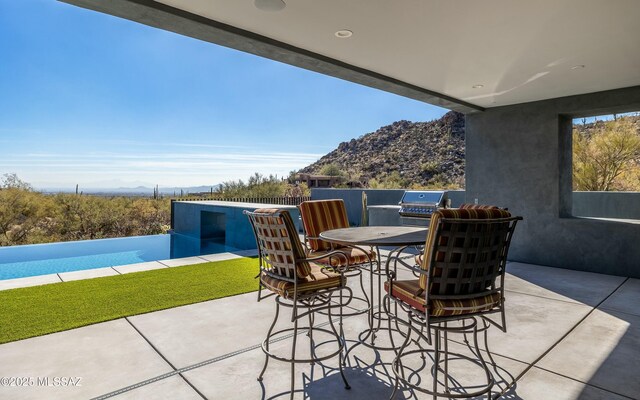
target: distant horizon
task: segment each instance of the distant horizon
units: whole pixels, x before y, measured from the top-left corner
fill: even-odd
[[[125,184],[121,186],[83,186],[78,184],[78,191],[116,191],[129,190],[134,191],[137,189],[145,189],[151,191],[155,189],[156,185],[144,184],[134,186]],[[71,186],[64,186],[34,187],[35,190],[49,192],[71,192],[75,191],[76,187],[75,185]],[[199,188],[212,188],[216,189],[221,185],[219,184],[187,186],[167,186],[157,185],[160,190],[178,189]]]
[[[38,191],[75,191],[76,185],[79,187],[79,190],[106,190],[129,189],[134,189],[143,188],[151,190],[157,186],[161,189],[178,188],[189,188],[200,187],[215,188],[226,182],[241,180],[246,183],[250,177],[255,174],[255,172],[244,177],[233,179],[228,179],[214,183],[200,183],[180,185],[165,185],[157,183],[134,180],[119,180],[97,181],[82,183],[57,184],[53,183],[47,183],[43,185],[35,184],[23,178],[20,174],[16,174],[18,178]],[[271,174],[261,174],[265,176],[273,175],[283,179],[289,176],[285,175]],[[1,171],[0,176],[7,174],[16,173],[13,171]]]
[[[134,197],[143,196],[153,196],[155,192],[155,186],[125,187],[86,187],[78,186],[78,193],[89,195],[114,196]],[[158,192],[161,196],[188,195],[203,193],[210,193],[211,189],[216,192],[220,185],[203,185],[199,186],[179,187],[168,187],[158,186]],[[71,194],[76,193],[76,188],[72,187],[54,188],[56,187],[44,188],[33,187],[34,191],[44,194]]]
[[[302,69],[60,2],[33,0],[26,2],[0,2],[0,50],[4,56],[0,68],[0,155],[0,174],[14,173],[37,188],[66,188],[102,186],[99,182],[123,182],[112,186],[128,186],[130,182],[139,182],[146,186],[197,186],[247,178],[255,172],[283,176],[310,164],[342,143],[399,120],[427,121],[442,117],[448,110]]]

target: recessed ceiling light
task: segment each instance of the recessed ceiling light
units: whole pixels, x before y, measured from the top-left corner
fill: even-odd
[[[484,87],[484,85],[482,84],[475,84],[477,85],[473,85],[472,88],[475,89],[479,89]]]
[[[585,65],[575,65],[570,68],[572,70],[576,70],[585,68]]]
[[[348,38],[352,36],[353,34],[353,32],[349,30],[340,30],[335,32],[335,36],[339,38]]]
[[[285,8],[286,4],[283,0],[254,0],[255,7],[263,11],[267,11],[272,12],[280,11]]]

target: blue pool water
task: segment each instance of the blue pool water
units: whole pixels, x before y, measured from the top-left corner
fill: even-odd
[[[56,273],[82,270],[185,257],[225,252],[239,250],[212,240],[204,240],[177,234],[158,235],[55,243],[31,245],[0,247],[0,280]]]

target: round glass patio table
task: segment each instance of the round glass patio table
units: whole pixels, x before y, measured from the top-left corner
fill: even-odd
[[[400,253],[408,246],[424,245],[429,229],[422,227],[398,226],[366,226],[362,227],[344,228],[325,231],[319,235],[321,239],[331,243],[353,247],[367,246],[376,251],[377,257],[377,271],[371,270],[370,283],[370,291],[372,302],[376,296],[378,300],[378,307],[381,307],[382,287],[381,277],[383,273],[381,269],[381,257],[379,247],[393,247],[387,259],[387,263],[394,252]],[[359,334],[359,343],[377,350],[395,350],[397,346],[385,347],[375,345],[375,335],[381,328],[381,322],[386,321],[391,324],[390,320],[380,310],[376,312],[372,303],[369,314],[369,328]],[[378,291],[374,294],[374,275],[378,280]],[[389,325],[387,329],[391,331],[395,331],[402,334],[398,328],[393,328]],[[345,360],[350,351],[357,346],[353,346],[348,350]],[[366,342],[369,337],[372,343]]]

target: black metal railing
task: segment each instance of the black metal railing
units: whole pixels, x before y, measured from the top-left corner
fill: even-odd
[[[279,205],[289,205],[296,206],[300,204],[301,202],[311,200],[311,196],[289,196],[267,197],[239,197],[225,198],[213,195],[215,196],[198,196],[180,197],[171,199],[172,202],[177,201],[221,201],[238,202],[255,203]]]

